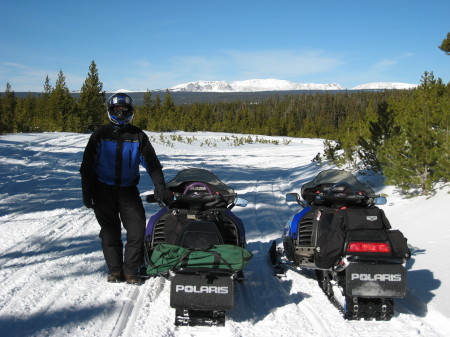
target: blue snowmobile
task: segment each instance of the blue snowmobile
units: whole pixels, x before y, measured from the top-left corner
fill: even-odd
[[[151,195],[147,197],[147,202],[158,202],[162,208],[148,220],[145,237],[145,257],[146,273],[150,276],[165,276],[171,280],[170,306],[175,308],[175,325],[206,325],[223,326],[225,322],[225,311],[234,307],[234,281],[243,281],[243,269],[253,255],[246,248],[244,223],[230,210],[235,206],[247,206],[246,200],[239,198],[233,189],[222,182],[209,170],[192,168],[181,171],[165,185],[174,194],[174,200],[166,206]]]
[[[282,238],[282,248],[274,241],[269,252],[269,258],[274,268],[274,273],[280,277],[284,276],[287,268],[298,267],[314,270],[319,284],[329,299],[343,314],[346,319],[365,319],[390,320],[394,313],[394,299],[406,296],[407,286],[405,263],[411,256],[406,239],[399,230],[393,230],[382,209],[375,205],[386,204],[386,198],[376,195],[371,188],[363,184],[349,172],[333,169],[320,172],[316,178],[302,186],[301,193],[287,193],[286,200],[290,202],[296,201],[303,209],[292,217],[287,222]]]

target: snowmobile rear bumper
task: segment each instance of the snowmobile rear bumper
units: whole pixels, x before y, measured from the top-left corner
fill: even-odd
[[[228,310],[232,308],[234,304],[234,285],[232,277],[222,276],[215,276],[214,274],[206,275],[196,275],[176,274],[171,282],[171,291],[170,304],[172,308],[192,310]]]
[[[350,263],[346,269],[346,295],[352,297],[386,298],[401,298],[406,296],[407,287],[406,276],[406,268],[401,264],[376,264],[354,263]]]
[[[209,274],[203,275],[175,274],[171,282],[171,290],[170,303],[171,307],[176,309],[176,314],[175,325],[203,325],[212,326],[210,325],[223,326],[225,323],[225,311],[231,309],[234,305],[234,284],[232,276],[228,276]]]
[[[177,326],[225,326],[225,311],[204,311],[190,310],[176,309],[176,313],[175,324]]]

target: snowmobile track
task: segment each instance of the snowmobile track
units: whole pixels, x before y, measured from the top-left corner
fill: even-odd
[[[120,310],[120,313],[118,317],[117,322],[111,335],[113,337],[127,337],[133,335],[133,330],[138,328],[135,323],[138,319],[139,314],[143,305],[145,298],[152,302],[158,298],[162,291],[163,285],[166,280],[160,277],[156,278],[147,279],[141,286],[133,286],[135,287],[127,299],[124,300],[124,304]]]

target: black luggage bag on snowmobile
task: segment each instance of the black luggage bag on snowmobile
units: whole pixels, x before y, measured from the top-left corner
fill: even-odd
[[[383,211],[375,206],[368,208],[355,208],[349,207],[341,209],[327,208],[320,208],[316,210],[317,228],[318,233],[316,247],[313,254],[315,264],[318,268],[325,269],[333,267],[338,261],[340,256],[345,255],[357,255],[361,258],[368,258],[372,257],[390,259],[409,259],[411,254],[407,244],[407,240],[399,230],[391,230],[391,226]],[[391,249],[385,252],[379,251],[374,252],[354,251],[349,250],[349,245],[359,243],[357,242],[387,243]],[[324,221],[320,221],[323,217]]]

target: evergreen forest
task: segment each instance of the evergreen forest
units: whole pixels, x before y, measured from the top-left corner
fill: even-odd
[[[144,130],[162,132],[181,130],[190,132],[205,131],[324,139],[325,151],[310,159],[320,163],[326,161],[354,170],[369,170],[382,173],[386,179],[386,183],[395,185],[412,194],[432,192],[436,183],[450,181],[450,84],[445,84],[432,73],[424,72],[419,87],[411,90],[362,91],[358,92],[346,91],[334,93],[277,94],[258,102],[237,101],[227,102],[180,104],[176,105],[167,90],[163,99],[147,90],[143,104],[135,107],[136,112],[133,123]],[[16,96],[11,85],[7,82],[5,92],[0,95],[0,133],[39,132],[67,132],[90,133],[98,126],[108,122],[105,103],[106,99],[95,62],[92,60],[87,77],[81,88],[79,97],[75,99],[67,87],[64,74],[61,70],[53,86],[47,75],[42,92],[38,97],[30,93],[25,97]]]

